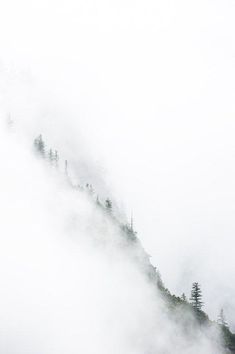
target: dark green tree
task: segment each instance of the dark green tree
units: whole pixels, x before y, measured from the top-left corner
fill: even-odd
[[[196,310],[200,311],[202,309],[203,303],[201,300],[202,298],[202,294],[200,286],[197,282],[194,282],[192,285],[191,296],[190,300],[192,305]]]

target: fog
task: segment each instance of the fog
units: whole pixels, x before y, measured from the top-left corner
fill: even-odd
[[[103,211],[98,210],[94,201],[84,192],[72,189],[62,169],[54,169],[35,155],[26,140],[14,130],[1,126],[0,137],[6,151],[1,150],[1,159],[4,163],[1,176],[1,194],[0,211],[2,216],[0,234],[0,262],[1,292],[0,296],[1,332],[0,344],[1,352],[10,354],[21,353],[109,353],[184,353],[195,354],[199,352],[207,354],[221,353],[219,334],[212,328],[206,327],[202,330],[195,324],[191,313],[183,312],[177,315],[191,322],[192,335],[188,335],[181,327],[179,318],[171,318],[161,297],[157,290],[144,274],[138,261],[140,251],[123,239],[118,229]]]
[[[184,292],[189,295],[191,283],[197,280],[202,286],[205,308],[214,320],[222,306],[230,325],[234,328],[235,304],[233,241],[235,200],[234,189],[234,78],[234,3],[230,1],[167,2],[139,1],[112,2],[104,1],[29,1],[9,1],[0,5],[1,115],[3,122],[10,113],[19,141],[30,150],[33,138],[40,133],[69,161],[71,172],[84,183],[91,182],[102,197],[110,196],[128,218],[133,211],[136,230],[147,252],[152,255],[152,262],[160,269],[166,286],[178,295]],[[39,234],[49,234],[48,225],[41,224],[46,229]],[[41,175],[42,180],[48,185],[47,177]],[[20,167],[14,171],[18,176]],[[58,253],[65,252],[62,246]],[[90,254],[86,261],[94,257]]]

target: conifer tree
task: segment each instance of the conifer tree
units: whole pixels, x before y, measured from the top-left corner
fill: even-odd
[[[45,144],[42,138],[42,134],[41,136],[40,134],[38,142],[38,146],[39,152],[43,155],[41,156],[45,156]]]
[[[219,314],[218,317],[217,323],[220,325],[224,326],[228,328],[229,327],[225,317],[223,309],[221,309]]]
[[[51,148],[48,153],[49,162],[52,164],[53,162],[53,152]]]
[[[54,158],[55,164],[55,166],[58,167],[58,163],[59,159],[58,151],[56,150],[55,149],[53,160]]]
[[[38,137],[34,139],[34,147],[37,152],[38,152]]]
[[[97,194],[96,203],[99,207],[101,204],[99,198],[99,196]]]
[[[68,162],[69,161],[65,160],[65,175],[68,176]]]
[[[42,138],[42,137],[41,133],[34,141],[34,146],[36,150],[39,154],[41,154],[42,157],[45,157],[45,144]]]
[[[109,210],[110,214],[112,210],[112,201],[110,199],[106,199],[105,204],[105,206],[108,212]]]
[[[194,282],[192,285],[191,296],[190,300],[192,305],[195,309],[200,311],[202,309],[203,303],[201,300],[202,298],[202,294],[200,286],[197,282]]]
[[[95,192],[93,188],[92,184],[87,183],[86,186],[87,191],[91,196],[94,195]]]

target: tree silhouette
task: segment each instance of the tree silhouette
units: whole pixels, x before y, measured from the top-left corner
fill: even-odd
[[[112,211],[112,203],[110,199],[106,199],[105,204],[106,209],[110,212]]]
[[[203,303],[201,300],[202,298],[202,293],[200,287],[200,285],[196,282],[195,281],[192,285],[191,296],[190,300],[192,305],[195,309],[200,311],[202,309]]]
[[[228,328],[229,327],[225,317],[223,309],[221,309],[219,314],[218,317],[217,323],[220,325],[224,326]]]
[[[58,167],[58,163],[59,159],[58,151],[56,149],[54,153],[53,159],[55,162],[55,166]]]
[[[48,153],[49,162],[52,164],[53,162],[53,152],[51,148]]]
[[[65,175],[68,176],[68,162],[69,161],[65,160]]]
[[[34,146],[37,152],[43,157],[45,157],[45,144],[42,138],[42,137],[41,133],[37,138],[35,138],[34,142]]]

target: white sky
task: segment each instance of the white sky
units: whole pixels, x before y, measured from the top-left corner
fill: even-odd
[[[133,209],[137,228],[141,239],[148,252],[152,255],[154,264],[159,267],[167,286],[178,293],[189,292],[191,282],[197,280],[202,283],[207,309],[215,318],[220,306],[224,307],[231,322],[235,315],[234,257],[235,209],[235,145],[234,141],[235,123],[235,67],[234,16],[235,4],[233,0],[195,1],[104,1],[49,1],[15,1],[9,0],[0,2],[0,56],[3,72],[8,68],[12,76],[21,78],[21,70],[26,84],[38,85],[47,99],[47,105],[57,106],[55,115],[40,123],[32,115],[32,126],[54,130],[62,142],[68,139],[74,148],[79,147],[76,138],[76,132],[80,132],[94,158],[100,160],[107,173],[107,178],[117,199],[124,203],[128,212]],[[26,97],[40,105],[40,94],[32,96],[28,92]],[[57,112],[62,112],[58,124],[54,124]],[[10,99],[7,107],[12,110]]]

